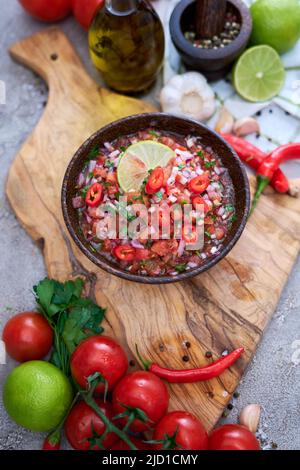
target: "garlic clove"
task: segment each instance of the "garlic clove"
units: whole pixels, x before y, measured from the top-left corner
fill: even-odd
[[[234,123],[233,129],[234,133],[238,136],[246,136],[253,133],[259,133],[260,131],[260,126],[258,122],[255,118],[251,117],[246,117],[238,120]]]
[[[298,182],[296,181],[291,180],[290,182],[290,186],[288,192],[288,193],[291,197],[298,198],[299,198],[300,194],[300,188]]]
[[[252,433],[256,433],[258,428],[259,423],[261,414],[261,406],[257,404],[249,404],[242,410],[240,414],[239,419],[240,424],[246,426]]]
[[[217,123],[215,127],[216,132],[221,133],[228,134],[232,133],[234,124],[234,119],[232,115],[228,110],[227,108],[223,106],[220,110],[219,115],[219,117]]]

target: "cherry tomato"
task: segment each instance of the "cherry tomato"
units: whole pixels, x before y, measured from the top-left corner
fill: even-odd
[[[43,21],[50,22],[58,21],[66,17],[71,11],[71,0],[19,0],[19,2],[27,12],[36,18]]]
[[[153,437],[153,440],[164,440],[166,437],[171,438],[175,435],[175,449],[198,450],[205,450],[208,446],[208,435],[202,423],[193,414],[183,411],[173,411],[164,416],[155,429]],[[162,449],[163,445],[159,444],[154,448],[158,449]]]
[[[253,433],[252,433],[245,427],[240,425],[234,424],[227,424],[216,429],[210,434],[209,439],[209,444],[208,446],[209,450],[261,450],[259,442]]]
[[[154,447],[149,444],[144,443],[141,439],[133,438],[135,437],[130,436],[130,439],[131,441],[135,446],[138,450],[147,450],[154,449]],[[120,440],[115,445],[111,447],[111,450],[131,450],[129,446],[124,441]]]
[[[130,245],[117,245],[113,250],[113,255],[117,258],[122,261],[130,261],[134,260],[136,255],[136,251],[135,248]]]
[[[92,408],[87,405],[84,401],[80,401],[73,407],[66,420],[64,428],[67,439],[72,447],[77,450],[102,450],[97,446],[92,447],[88,439],[93,436],[93,430],[100,437],[105,431],[106,427],[101,419]],[[98,399],[95,399],[96,403],[104,414],[105,414],[111,421],[114,415],[112,406],[108,402],[104,402]],[[110,448],[119,439],[117,435],[113,433],[109,433],[103,440],[102,443],[105,449]]]
[[[147,194],[154,194],[160,190],[163,185],[164,181],[164,173],[162,168],[160,167],[156,167],[152,172],[145,187],[145,190]]]
[[[42,359],[49,352],[53,342],[53,333],[52,329],[45,318],[41,314],[34,312],[24,312],[16,315],[7,322],[4,328],[2,337],[5,344],[7,353],[14,359],[20,362]]]
[[[203,205],[204,215],[206,215],[210,210],[210,208],[206,201],[201,196],[197,195],[196,195],[192,197],[192,204],[194,209],[198,208],[197,207],[197,205]]]
[[[145,423],[137,419],[132,422],[130,429],[134,432],[142,432],[152,427],[163,417],[167,410],[169,401],[169,395],[165,384],[156,376],[153,373],[145,371],[135,371],[127,375],[118,383],[113,392],[112,402],[115,412],[119,414],[125,411],[124,405],[128,407],[138,408],[146,414],[148,421]],[[120,420],[122,424],[127,423],[127,417]]]
[[[202,193],[206,190],[210,183],[208,176],[205,172],[201,175],[197,176],[191,180],[188,184],[188,189],[192,192],[197,194],[201,194]]]
[[[103,188],[101,184],[99,183],[94,183],[89,189],[87,192],[86,199],[86,204],[90,207],[98,207],[100,204],[103,198]]]
[[[148,258],[152,255],[151,254],[150,250],[146,249],[136,249],[135,254],[135,259],[137,260],[141,260],[150,259]]]
[[[74,379],[82,388],[87,388],[87,378],[94,373],[99,372],[107,382],[108,390],[111,390],[114,386],[126,372],[128,367],[128,361],[125,352],[118,343],[111,338],[101,335],[97,335],[88,338],[82,341],[73,353],[71,357],[71,372]],[[99,393],[103,393],[105,389],[104,384],[101,383],[97,385],[95,392]]]
[[[182,235],[183,240],[187,243],[190,244],[194,244],[196,243],[198,239],[198,235],[197,230],[195,226],[186,226],[186,224],[183,228]]]
[[[95,13],[98,8],[104,4],[104,0],[72,0],[72,7],[73,13],[77,21],[86,29],[88,29],[91,23]]]

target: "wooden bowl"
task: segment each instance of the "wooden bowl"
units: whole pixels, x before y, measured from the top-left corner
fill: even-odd
[[[187,279],[203,272],[215,265],[228,254],[240,237],[245,227],[250,207],[250,194],[248,178],[243,165],[234,151],[220,136],[200,123],[187,119],[161,113],[150,113],[128,117],[109,124],[92,135],[79,149],[71,160],[66,171],[63,182],[61,200],[64,219],[70,235],[81,250],[94,264],[108,272],[128,280],[149,284],[159,284],[170,283]],[[115,262],[109,261],[100,254],[95,254],[82,234],[78,229],[78,215],[72,204],[72,200],[76,193],[76,184],[78,176],[89,153],[95,145],[101,145],[105,142],[109,142],[120,136],[135,133],[150,127],[175,132],[180,135],[186,136],[191,134],[200,136],[204,145],[212,148],[220,158],[223,164],[228,169],[235,190],[236,204],[236,219],[224,242],[224,246],[220,254],[205,261],[201,266],[179,274],[175,276],[161,276],[153,277],[133,274],[123,269]]]
[[[190,41],[185,38],[184,33],[189,29],[191,24],[193,24],[196,13],[196,4],[195,0],[181,0],[179,4],[175,7],[170,19],[170,31],[172,40],[182,59],[187,68],[196,70],[202,73],[210,80],[216,80],[224,77],[230,71],[230,66],[233,62],[245,49],[249,41],[252,30],[252,18],[249,9],[242,0],[228,0],[228,9],[233,10],[240,20],[241,24],[241,28],[240,33],[232,43],[223,48],[215,49],[201,49],[193,46]]]

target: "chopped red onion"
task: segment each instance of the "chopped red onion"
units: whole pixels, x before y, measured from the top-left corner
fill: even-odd
[[[131,244],[134,248],[139,249],[144,249],[144,245],[141,244],[138,240],[134,239],[131,242]]]
[[[82,188],[85,182],[85,177],[83,172],[81,172],[78,177],[77,184],[78,188]]]
[[[106,149],[110,152],[113,152],[115,150],[113,146],[108,142],[105,142],[104,145]]]
[[[180,258],[183,254],[185,249],[186,243],[184,240],[180,240],[178,247],[177,253]]]
[[[72,199],[72,202],[73,208],[77,209],[81,208],[85,206],[85,202],[83,198],[81,196],[77,196]]]

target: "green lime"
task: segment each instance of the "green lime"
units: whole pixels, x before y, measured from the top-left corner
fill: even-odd
[[[280,54],[284,53],[294,46],[300,35],[300,6],[298,0],[257,0],[251,7],[250,9],[253,21],[253,27],[251,39],[251,43],[255,45],[264,44],[271,46]]]
[[[148,140],[133,144],[127,148],[120,160],[117,171],[118,180],[122,189],[126,192],[134,190],[135,191],[139,190],[145,178],[147,177],[149,170],[153,169],[159,166],[164,168],[175,155],[174,151],[167,146],[157,142]]]
[[[243,98],[251,102],[266,101],[278,94],[284,83],[285,73],[280,57],[274,49],[265,45],[253,47],[245,51],[239,58],[233,70],[233,83],[236,90]]]
[[[30,430],[38,432],[49,431],[54,428],[60,423],[71,404],[73,394],[71,385],[66,376],[56,367],[48,362],[40,361],[29,361],[18,366],[9,374],[5,382],[3,390],[3,401],[7,412],[16,423]]]

